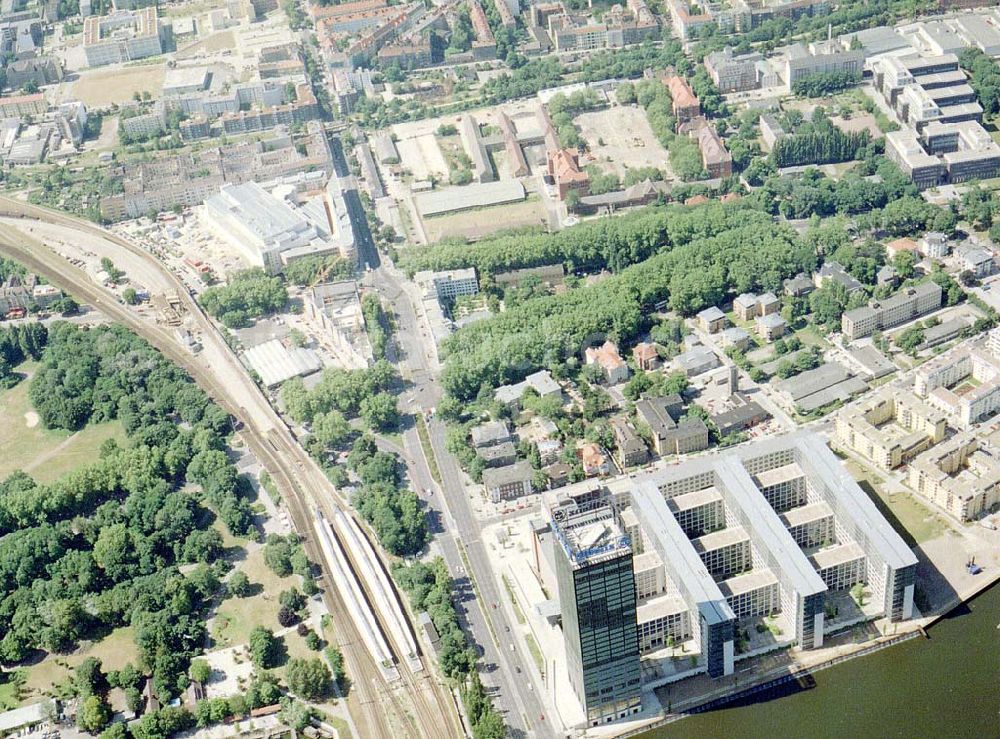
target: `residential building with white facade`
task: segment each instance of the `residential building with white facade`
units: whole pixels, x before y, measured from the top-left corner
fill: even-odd
[[[872,300],[868,306],[846,311],[842,316],[841,329],[845,336],[851,340],[871,335],[874,331],[888,329],[937,309],[941,306],[942,291],[939,285],[930,280],[912,287],[904,288],[886,300]]]
[[[162,34],[157,7],[149,7],[138,10],[118,10],[106,16],[91,16],[84,19],[83,46],[88,65],[92,67],[137,60],[163,53]]]

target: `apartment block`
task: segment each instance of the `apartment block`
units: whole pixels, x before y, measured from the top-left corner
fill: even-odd
[[[163,53],[160,24],[157,7],[149,7],[139,10],[118,10],[106,16],[92,16],[84,19],[83,46],[88,65],[92,67],[137,60]]]
[[[765,58],[758,52],[736,54],[731,47],[726,46],[723,50],[706,55],[703,62],[706,69],[719,91],[724,94],[757,89],[760,85],[756,66]]]
[[[261,141],[247,141],[204,149],[195,154],[189,153],[169,155],[149,161],[123,163],[111,169],[107,176],[121,183],[123,192],[102,198],[100,204],[102,216],[112,221],[141,216],[152,210],[165,210],[177,205],[189,207],[199,205],[208,198],[216,195],[225,183],[239,184],[291,177],[306,178],[317,190],[322,188],[333,168],[328,141],[315,121],[307,124],[308,133],[297,141],[306,149],[302,153],[290,136],[279,136]],[[345,234],[345,209],[338,207],[334,213]]]
[[[685,79],[677,75],[671,75],[665,79],[665,83],[670,93],[672,100],[672,111],[678,125],[692,121],[701,116],[700,102]]]
[[[576,152],[560,148],[548,148],[546,153],[548,174],[554,180],[560,200],[565,200],[570,191],[574,191],[585,196],[589,191],[589,174],[580,168],[578,156]]]
[[[829,12],[830,0],[735,0],[729,3],[720,3],[703,0],[688,2],[684,0],[669,0],[667,7],[675,32],[681,40],[691,39],[702,27],[714,27],[721,33],[739,33],[746,32],[773,18],[786,18],[792,22],[804,16],[816,16]]]
[[[612,418],[610,424],[615,440],[617,460],[622,469],[645,464],[649,458],[649,453],[646,444],[633,427],[625,418]]]
[[[597,364],[603,372],[606,382],[610,385],[618,384],[627,380],[630,374],[628,366],[622,358],[616,345],[610,341],[606,341],[603,345],[596,347],[587,347],[584,353],[584,358],[587,365]]]
[[[331,342],[345,355],[355,358],[356,366],[365,367],[374,362],[373,352],[368,336],[357,283],[353,280],[343,280],[334,282],[318,284],[311,288],[305,297],[304,304],[306,317],[316,324],[324,331],[326,339]]]
[[[476,295],[479,291],[479,287],[475,269],[469,268],[436,272],[422,271],[415,274],[413,280],[424,289],[425,293],[431,295],[439,300],[453,299],[460,296]]]
[[[962,522],[974,520],[1000,504],[1000,459],[995,448],[973,432],[963,432],[934,448],[911,463],[908,474],[908,485],[919,495]]]
[[[715,127],[709,123],[705,122],[697,128],[695,135],[701,155],[703,169],[714,179],[732,176],[732,156],[726,148]]]
[[[492,502],[496,503],[505,500],[512,500],[532,493],[534,470],[528,462],[520,461],[513,464],[484,470],[482,477],[483,484]]]
[[[843,314],[841,329],[845,336],[851,340],[870,335],[875,331],[888,329],[937,309],[941,306],[942,289],[935,283],[929,280],[913,287],[904,288],[891,297],[881,301],[874,300],[867,306],[848,311]]]
[[[908,462],[927,449],[943,440],[946,430],[946,420],[944,414],[924,401],[890,387],[885,387],[872,396],[843,410],[835,419],[835,432],[838,442],[882,468],[889,470]]]
[[[0,117],[20,118],[28,116],[44,114],[48,109],[48,104],[43,93],[33,93],[35,94],[17,95],[0,97]]]
[[[1000,409],[1000,332],[993,328],[986,338],[961,344],[920,366],[915,372],[913,390],[930,404],[948,414],[957,427],[970,430],[975,424],[993,417]]]
[[[627,0],[625,6],[617,5],[606,11],[599,21],[592,18],[565,12],[550,13],[547,18],[548,33],[558,51],[585,51],[610,48],[618,48],[659,38],[659,25],[656,18],[644,0]]]
[[[686,454],[707,449],[709,444],[709,430],[701,418],[679,420],[684,408],[678,395],[656,398],[643,398],[636,402],[636,413],[637,421],[649,429],[655,451],[659,456]]]
[[[734,312],[739,320],[750,321],[760,317],[776,314],[780,311],[780,301],[772,292],[759,295],[751,293],[744,293],[735,298],[733,304]]]
[[[725,328],[728,322],[726,315],[717,306],[713,306],[700,311],[696,317],[701,328],[709,333],[715,333]]]

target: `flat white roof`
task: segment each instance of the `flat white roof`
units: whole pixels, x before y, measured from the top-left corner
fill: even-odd
[[[0,714],[0,733],[11,732],[30,725],[40,723],[44,718],[46,708],[51,705],[52,701],[47,699],[40,702],[5,712]]]
[[[219,194],[206,199],[205,205],[212,211],[238,218],[244,228],[266,244],[272,243],[287,234],[307,232],[311,226],[307,219],[287,203],[273,196],[256,183],[251,182],[238,185],[229,184],[221,186]]]
[[[878,510],[872,501],[839,462],[820,437],[805,433],[796,433],[790,437],[802,451],[802,456],[810,462],[811,470],[818,478],[827,484],[827,488],[840,503],[840,508],[848,514],[867,535],[869,545],[877,550],[886,564],[895,569],[916,565],[916,557],[900,536]]]
[[[273,387],[293,377],[307,375],[322,369],[323,365],[318,356],[313,350],[295,347],[286,347],[279,339],[273,339],[246,350],[244,354],[246,363],[260,376],[266,387]]]
[[[163,86],[164,90],[181,87],[200,86],[203,90],[207,82],[208,71],[206,67],[179,67],[172,69],[168,69],[165,75]],[[175,19],[174,24],[176,30],[177,21]]]
[[[685,593],[690,606],[698,610],[708,625],[735,620],[735,615],[695,549],[668,508],[664,497],[653,483],[638,484],[632,491],[633,506],[637,508],[646,534],[659,552],[666,568],[677,586]]]
[[[446,213],[480,207],[504,204],[525,199],[525,189],[519,181],[509,180],[452,187],[420,194],[414,197],[422,215],[427,216],[441,215]]]
[[[749,530],[756,545],[770,552],[772,561],[777,562],[782,574],[786,575],[791,588],[803,596],[826,591],[826,586],[816,573],[773,509],[768,504],[739,459],[734,456],[722,456],[715,464],[716,470],[723,482],[723,488],[729,495],[726,500],[742,511],[746,518]]]

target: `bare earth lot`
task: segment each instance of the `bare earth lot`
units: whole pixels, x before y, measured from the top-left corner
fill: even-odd
[[[516,228],[524,226],[545,224],[545,212],[541,200],[535,197],[522,202],[461,212],[453,214],[423,219],[424,228],[427,235],[428,243],[434,243],[446,237],[463,237],[471,239],[481,238],[502,228]]]
[[[655,138],[642,109],[637,106],[615,106],[608,109],[583,113],[575,117],[574,121],[588,145],[592,154],[603,169],[613,171],[622,177],[628,169],[649,166],[664,168],[667,164],[668,153]]]
[[[161,63],[148,65],[81,72],[79,79],[72,84],[71,97],[81,100],[89,107],[105,107],[114,103],[121,104],[133,99],[134,92],[148,92],[155,98],[160,97],[167,65]]]
[[[177,51],[176,55],[177,59],[187,59],[196,58],[200,55],[234,49],[236,42],[233,30],[220,31],[186,45]]]
[[[411,138],[401,138],[396,143],[403,167],[411,172],[415,180],[424,180],[435,174],[441,177],[447,177],[448,173],[447,162],[438,145],[434,134],[425,134]]]

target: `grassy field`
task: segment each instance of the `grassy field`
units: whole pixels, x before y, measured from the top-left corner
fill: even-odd
[[[0,392],[0,417],[5,420],[0,426],[0,480],[21,468],[40,482],[49,482],[95,458],[102,442],[109,438],[124,439],[124,434],[119,423],[94,424],[74,434],[66,431],[45,429],[38,422],[28,397],[30,381],[24,380],[12,389]],[[32,373],[35,364],[27,362],[17,368],[20,373]]]
[[[17,708],[21,703],[23,698],[24,692],[22,687],[25,674],[24,670],[17,670],[3,674],[0,684],[0,710],[5,711]]]
[[[71,676],[73,669],[86,658],[92,656],[101,660],[104,671],[120,669],[130,662],[135,663],[137,656],[132,627],[123,627],[113,631],[96,643],[88,644],[84,643],[77,651],[69,655],[48,655],[41,661],[25,669],[27,679],[21,692],[21,702],[25,703],[43,696]]]
[[[814,345],[819,347],[824,350],[829,348],[830,344],[823,334],[821,330],[813,324],[809,323],[793,335],[799,339],[804,346],[809,346]]]
[[[105,107],[114,103],[121,104],[132,100],[134,93],[148,91],[155,98],[159,97],[162,89],[166,68],[166,64],[160,63],[100,71],[84,71],[73,85],[71,92],[73,97],[82,101],[89,107]]]
[[[545,225],[545,213],[540,199],[529,195],[525,201],[499,206],[481,208],[453,214],[424,218],[423,221],[428,243],[434,243],[446,237],[463,237],[472,239],[481,238],[500,229],[515,228],[532,225]]]
[[[852,460],[844,462],[848,470],[897,532],[911,547],[935,538],[943,533],[948,528],[941,518],[912,495],[900,492],[891,494],[886,491],[883,480]]]
[[[298,585],[299,578],[293,575],[285,578],[279,578],[265,565],[262,547],[257,547],[248,553],[246,559],[236,567],[246,573],[251,584],[255,586],[255,594],[245,598],[228,598],[219,605],[212,630],[212,637],[216,647],[228,647],[246,642],[251,630],[260,624],[277,632],[282,628],[277,621],[277,613],[279,609],[278,594],[282,591]]]
[[[235,48],[235,37],[233,31],[228,30],[212,34],[202,40],[197,41],[178,50],[176,57],[180,59],[194,58],[200,54],[218,52]]]
[[[102,443],[111,438],[124,443],[126,436],[120,424],[116,423],[92,424],[68,438],[48,457],[38,456],[32,464],[24,466],[24,471],[29,473],[36,480],[43,483],[52,482],[63,475],[96,459]]]

